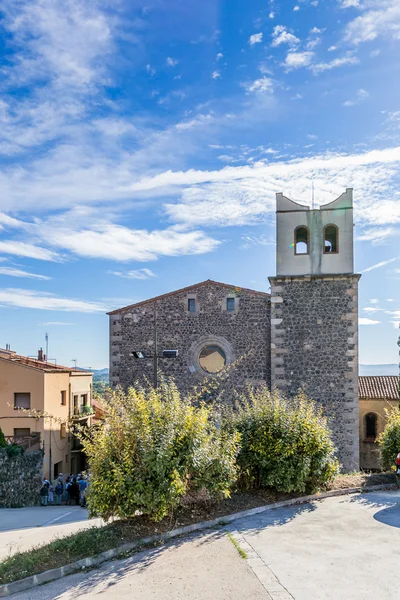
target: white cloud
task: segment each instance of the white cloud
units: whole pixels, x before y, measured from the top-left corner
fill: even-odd
[[[400,4],[398,0],[365,0],[363,3],[359,2],[356,4],[346,4],[349,6],[357,6],[363,13],[347,24],[345,31],[345,40],[356,45],[373,40],[381,36],[389,39],[400,40]]]
[[[60,255],[54,251],[27,243],[18,241],[8,240],[0,241],[0,252],[11,255],[21,256],[33,258],[38,260],[53,261],[59,261],[62,259]]]
[[[374,320],[367,318],[359,318],[358,323],[359,321],[359,325],[375,325],[381,323],[380,321]]]
[[[171,57],[167,57],[166,64],[167,62],[167,66],[171,67],[175,67],[179,62],[178,60],[174,59]]]
[[[387,302],[394,302],[394,299],[390,298],[389,299],[388,297]]]
[[[341,6],[341,8],[358,7],[360,6],[360,0],[340,0]]]
[[[144,268],[137,270],[132,270],[125,272],[109,271],[109,273],[122,278],[131,279],[145,280],[156,276],[156,274],[149,269]]]
[[[373,304],[377,304],[379,303],[379,299],[373,298],[374,299],[370,299],[370,303]]]
[[[253,46],[258,43],[261,43],[263,38],[263,34],[261,33],[257,33],[250,36],[249,41],[250,46]]]
[[[359,63],[359,59],[354,56],[344,56],[346,57],[337,58],[325,63],[316,63],[310,67],[314,74],[318,74],[322,72],[331,70],[332,69],[347,65],[354,65]]]
[[[254,93],[254,92],[261,93],[273,93],[274,87],[272,79],[265,77],[258,79],[251,82],[242,83],[241,85],[245,88],[247,92]]]
[[[385,228],[378,228],[368,229],[356,237],[356,241],[370,241],[374,245],[378,245],[383,243],[391,236],[398,234],[398,230],[393,227],[387,227]]]
[[[214,80],[215,79],[221,78],[221,75],[219,71],[214,71],[211,76]]]
[[[221,243],[200,231],[180,231],[173,227],[165,230],[137,230],[113,223],[103,222],[93,223],[90,227],[71,224],[66,226],[50,221],[39,226],[38,232],[47,239],[49,245],[61,248],[79,256],[114,260],[119,261],[144,261],[155,260],[160,256],[176,256],[190,254],[200,254],[212,251]]]
[[[47,293],[37,291],[22,289],[8,288],[4,288],[0,290],[0,304],[8,306],[45,310],[49,310],[86,313],[107,312],[107,307],[100,303],[58,297]]]
[[[300,10],[300,9],[299,5],[295,5],[293,9],[294,12],[296,12]]]
[[[336,51],[337,50],[337,46],[333,45],[328,48],[328,52]]]
[[[291,70],[299,68],[306,67],[310,65],[314,56],[314,53],[310,51],[306,51],[304,52],[289,52],[286,57],[284,65],[287,67],[287,70]]]
[[[399,259],[396,257],[394,258],[388,259],[388,260],[377,263],[361,271],[361,273],[365,273],[385,266]],[[373,303],[373,299],[369,302]]]
[[[30,278],[42,280],[49,280],[52,278],[47,276],[32,273],[22,270],[14,268],[8,267],[0,267],[0,275],[4,275],[8,276],[26,278]]]
[[[382,308],[374,307],[366,307],[362,310],[368,313],[372,313],[382,311],[384,310]]]
[[[282,44],[287,44],[291,46],[297,45],[301,41],[296,36],[291,33],[287,31],[286,27],[282,26],[283,25],[279,25],[274,28],[272,35],[273,39],[271,46],[276,47]]]
[[[222,154],[217,157],[220,161],[228,163],[233,162],[234,158],[232,156],[224,154]]]
[[[272,11],[271,11],[268,16],[269,16],[270,19],[274,19],[275,17],[275,13]]]
[[[223,58],[224,55],[222,53],[218,53],[216,56],[216,60],[218,61]]]
[[[354,99],[346,100],[348,101],[343,102],[343,106],[346,107],[351,107],[357,105],[366,100],[370,97],[370,96],[369,92],[362,88],[357,91],[356,96]]]

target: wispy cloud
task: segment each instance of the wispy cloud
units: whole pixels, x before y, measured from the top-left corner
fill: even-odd
[[[179,62],[179,61],[171,57],[167,57],[166,64],[167,62],[167,66],[171,67],[175,67]]]
[[[51,250],[23,242],[10,240],[3,241],[0,241],[0,252],[11,255],[27,257],[33,258],[38,260],[51,261],[59,261],[63,258],[59,254]]]
[[[42,322],[37,324],[37,325],[42,327],[57,326],[69,326],[74,324],[70,322],[54,321],[48,321],[46,322]]]
[[[362,14],[358,16],[347,24],[345,31],[345,40],[356,45],[374,40],[379,37],[383,36],[388,39],[400,40],[400,3],[396,0],[367,0],[362,2],[355,0],[345,0],[341,3],[344,8],[352,6],[360,9]]]
[[[102,303],[65,298],[61,298],[54,295],[32,290],[9,288],[4,288],[0,290],[0,303],[3,305],[23,308],[60,311],[89,313],[102,312],[106,312],[107,308]]]
[[[341,67],[347,65],[354,65],[359,63],[359,59],[354,56],[345,56],[343,57],[337,58],[325,63],[317,63],[310,66],[310,68],[314,74],[319,74],[326,71],[329,71],[335,68]]]
[[[4,275],[13,277],[30,278],[42,280],[49,280],[52,278],[47,276],[28,272],[23,270],[9,267],[0,267],[0,275]]]
[[[396,234],[397,230],[393,227],[387,227],[383,228],[378,228],[368,229],[363,232],[356,237],[356,241],[369,241],[374,245],[378,245],[383,243],[390,237]]]
[[[211,76],[213,80],[214,79],[217,79],[221,78],[221,75],[219,71],[214,71]]]
[[[122,278],[131,279],[145,280],[156,276],[156,274],[149,269],[143,268],[144,269],[126,271],[126,272],[109,271],[110,274],[117,276]]]
[[[364,89],[359,89],[356,94],[355,98],[347,100],[343,102],[343,106],[346,107],[351,107],[357,105],[366,100],[370,97],[370,95],[368,91]]]
[[[396,257],[388,260],[377,263],[361,271],[361,273],[365,273],[385,266],[392,263],[399,259]]]
[[[359,321],[359,325],[375,325],[381,323],[381,322],[377,320],[373,320],[368,318],[359,318],[358,323]]]
[[[247,92],[254,93],[254,92],[261,93],[272,93],[274,89],[274,85],[273,80],[267,77],[262,77],[262,78],[249,82],[245,82],[240,85],[245,88]]]
[[[256,44],[261,43],[263,38],[263,34],[261,33],[257,33],[252,35],[251,35],[249,39],[249,44],[250,46],[254,46]]]

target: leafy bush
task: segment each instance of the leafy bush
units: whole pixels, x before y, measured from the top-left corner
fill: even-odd
[[[88,501],[90,514],[102,516],[106,521],[113,516],[123,518],[132,517],[139,511],[155,520],[160,520],[174,509],[184,495],[193,490],[206,489],[210,495],[217,497],[227,497],[231,486],[237,478],[235,460],[238,450],[239,437],[237,433],[223,431],[217,427],[212,418],[211,408],[204,405],[194,406],[189,399],[183,399],[174,384],[163,382],[158,389],[130,389],[126,394],[122,391],[110,392],[104,402],[106,410],[103,423],[90,431],[87,438],[82,430],[80,434],[89,462],[90,478]]]
[[[4,447],[3,448],[7,446],[7,443],[3,432],[1,428],[0,429],[0,447]]]
[[[392,408],[386,411],[387,415],[387,424],[384,430],[378,438],[380,449],[382,468],[385,470],[390,470],[394,468],[396,456],[400,451],[400,409],[396,407],[397,408]]]
[[[312,491],[332,480],[338,474],[338,462],[335,456],[335,449],[327,423],[319,408],[303,394],[289,401],[276,392],[271,393],[266,386],[256,388],[248,388],[239,400],[237,410],[230,412],[226,419],[226,427],[230,432],[237,431],[241,436],[241,447],[237,460],[240,471],[239,484],[242,488],[267,487],[286,493]]]

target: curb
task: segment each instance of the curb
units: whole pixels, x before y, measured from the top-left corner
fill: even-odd
[[[366,487],[347,488],[339,490],[332,490],[327,492],[296,498],[262,506],[219,517],[215,519],[181,527],[162,534],[157,534],[126,543],[95,556],[85,558],[70,564],[0,586],[0,599],[15,593],[24,591],[80,571],[88,567],[93,567],[115,558],[127,552],[152,543],[164,541],[181,535],[226,524],[247,516],[251,516],[265,511],[327,498],[355,493],[368,492],[377,490],[394,489],[398,488],[397,483],[391,484],[382,484]]]

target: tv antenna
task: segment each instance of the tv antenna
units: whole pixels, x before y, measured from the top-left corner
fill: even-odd
[[[71,359],[71,363],[72,361],[74,363],[74,367],[76,370],[77,360],[78,359]]]
[[[46,349],[46,364],[48,360],[48,341],[49,337],[47,332],[45,335]]]

